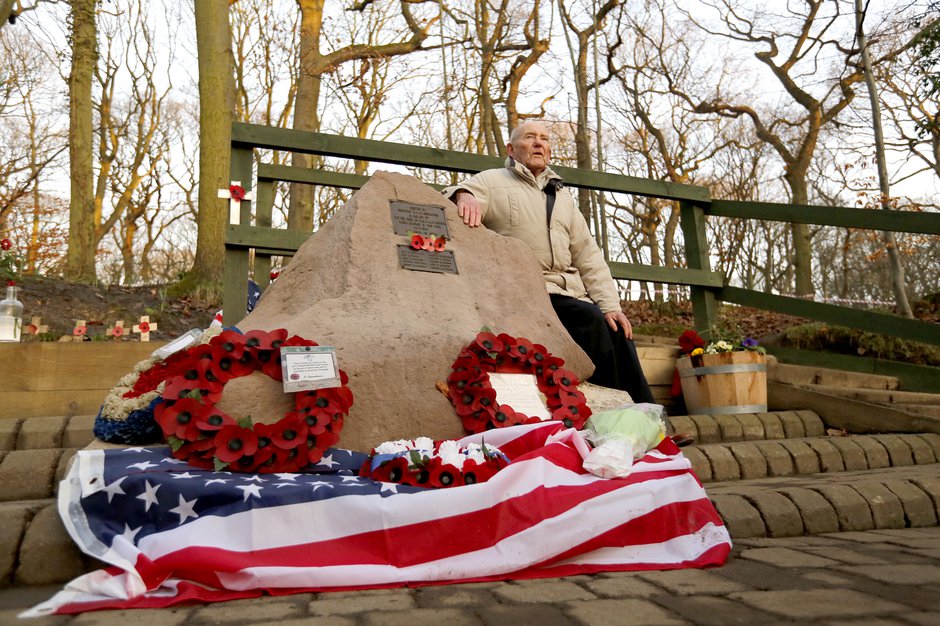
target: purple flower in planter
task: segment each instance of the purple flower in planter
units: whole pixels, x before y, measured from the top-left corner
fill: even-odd
[[[744,338],[741,344],[744,348],[751,349],[758,347],[758,341],[749,336]]]

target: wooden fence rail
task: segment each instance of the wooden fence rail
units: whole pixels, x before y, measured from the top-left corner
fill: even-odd
[[[685,244],[687,268],[670,268],[619,262],[609,262],[615,279],[689,285],[697,329],[706,329],[715,323],[719,301],[779,312],[940,346],[940,327],[936,324],[730,286],[725,276],[710,269],[710,252],[705,225],[707,215],[935,235],[940,235],[940,214],[717,200],[710,199],[708,188],[565,167],[554,167],[568,186],[670,199],[680,201],[680,218]],[[292,255],[310,233],[271,228],[274,186],[279,181],[359,189],[369,177],[324,170],[308,170],[285,165],[257,164],[257,184],[253,185],[256,151],[266,149],[386,163],[443,171],[470,173],[503,165],[501,158],[417,146],[239,123],[232,126],[231,180],[240,180],[245,188],[258,190],[253,224],[251,202],[242,201],[240,224],[227,226],[225,238],[226,260],[223,298],[227,323],[237,322],[247,297],[246,278],[249,274],[249,250],[255,250],[255,275],[262,286],[267,285],[271,256]]]

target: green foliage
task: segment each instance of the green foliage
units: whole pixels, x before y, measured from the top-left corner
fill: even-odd
[[[783,347],[830,352],[860,356],[864,356],[923,365],[940,366],[940,347],[844,327],[827,325],[820,322],[793,327],[784,332],[784,338],[780,343]]]

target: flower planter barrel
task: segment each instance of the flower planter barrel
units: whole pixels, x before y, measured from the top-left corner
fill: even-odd
[[[681,357],[676,364],[680,378],[684,400],[689,413],[729,414],[767,412],[766,361],[764,355],[754,351],[735,351],[723,353]]]

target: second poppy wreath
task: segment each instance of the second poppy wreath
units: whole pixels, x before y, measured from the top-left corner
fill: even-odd
[[[490,381],[490,373],[534,375],[539,392],[543,394],[551,419],[560,421],[570,427],[581,428],[591,414],[584,395],[578,388],[579,380],[573,372],[564,368],[564,360],[551,354],[545,346],[503,333],[480,332],[473,341],[462,350],[452,366],[453,370],[447,379],[449,397],[468,432],[477,433],[491,429],[543,421],[540,417],[527,415],[506,404],[501,403]]]

